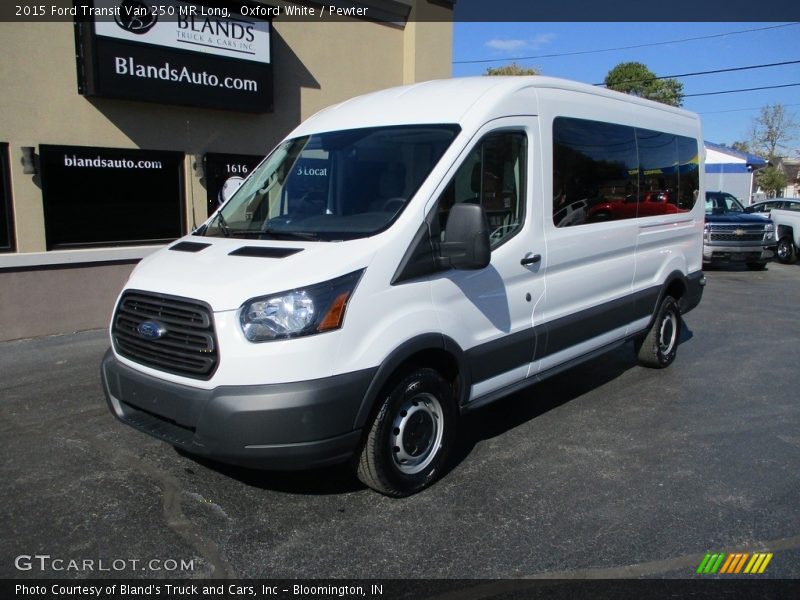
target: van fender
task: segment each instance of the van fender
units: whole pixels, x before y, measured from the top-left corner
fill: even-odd
[[[406,363],[410,363],[414,357],[430,351],[441,352],[453,359],[458,373],[459,381],[457,402],[459,408],[464,405],[468,397],[472,382],[469,366],[464,352],[456,342],[447,336],[439,333],[430,333],[417,336],[404,342],[389,354],[382,362],[375,373],[363,398],[354,423],[354,429],[359,429],[364,427],[370,417],[383,389]],[[437,366],[421,363],[421,366]]]
[[[686,296],[689,290],[689,286],[686,275],[681,270],[673,270],[665,279],[659,290],[654,304],[650,307],[649,312],[650,318],[647,329],[651,327],[656,316],[656,313],[664,298],[670,291],[677,291],[678,295],[677,298],[679,307],[683,313],[683,300]]]

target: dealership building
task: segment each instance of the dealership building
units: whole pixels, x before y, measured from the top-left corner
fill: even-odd
[[[228,2],[163,0],[156,15],[139,0],[59,0],[50,4],[85,13],[59,19],[35,14],[0,23],[4,54],[0,69],[0,322],[0,341],[102,327],[108,322],[116,296],[138,260],[203,223],[218,204],[281,138],[303,120],[322,108],[373,90],[450,76],[453,2],[442,0],[376,0],[317,2]],[[322,9],[339,13],[319,16]]]

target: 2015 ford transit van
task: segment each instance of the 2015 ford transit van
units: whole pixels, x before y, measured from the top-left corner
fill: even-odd
[[[644,366],[665,367],[674,361],[681,331],[681,315],[697,305],[702,295],[703,180],[701,127],[696,114],[583,84],[542,77],[482,77],[429,82],[377,92],[325,109],[300,125],[255,169],[229,201],[195,232],[141,261],[117,301],[110,328],[112,346],[102,362],[103,383],[111,411],[125,423],[192,453],[231,463],[279,469],[298,469],[351,460],[359,479],[387,495],[402,496],[421,490],[440,474],[455,437],[459,414],[483,405],[630,340]]]

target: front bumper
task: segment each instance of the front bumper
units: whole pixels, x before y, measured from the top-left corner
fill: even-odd
[[[703,251],[703,263],[718,264],[737,262],[766,262],[773,258],[775,245],[761,246],[750,246],[720,245],[704,244]]]
[[[360,441],[362,431],[353,427],[364,396],[376,370],[372,369],[297,383],[241,386],[220,386],[210,391],[161,380],[139,372],[120,363],[109,348],[102,362],[101,377],[106,398],[113,414],[124,423],[194,454],[233,464],[271,469],[300,469],[317,467],[345,461],[352,455]]]

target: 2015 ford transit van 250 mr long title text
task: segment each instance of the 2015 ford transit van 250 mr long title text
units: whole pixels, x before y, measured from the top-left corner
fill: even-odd
[[[110,410],[122,421],[187,451],[231,463],[275,469],[300,469],[351,460],[359,479],[382,493],[401,497],[426,487],[442,472],[457,431],[458,416],[632,339],[641,363],[660,369],[675,360],[683,314],[697,305],[702,295],[703,147],[699,117],[683,110],[582,84],[542,77],[481,77],[429,82],[377,92],[325,109],[300,125],[254,170],[228,202],[195,232],[141,261],[120,295],[111,324],[111,347],[101,367]]]

